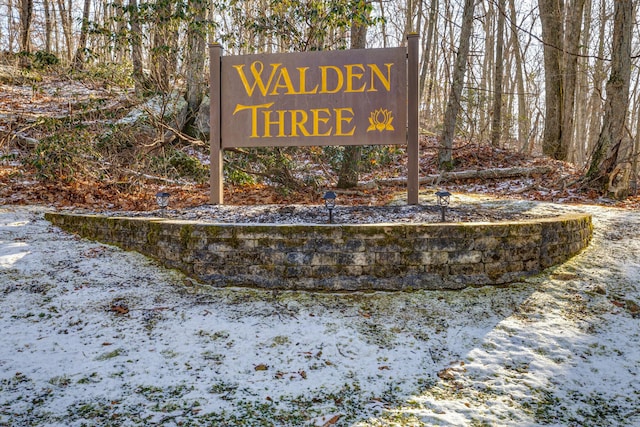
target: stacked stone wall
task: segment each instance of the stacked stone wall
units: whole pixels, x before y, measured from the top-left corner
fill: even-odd
[[[457,289],[474,285],[502,284],[514,281],[565,261],[587,247],[592,235],[591,216],[572,215],[534,220],[492,223],[428,224],[302,225],[270,224],[211,224],[155,218],[138,218],[48,213],[45,217],[57,226],[87,238],[137,251],[159,260],[168,267],[177,269],[202,282],[216,286],[250,286],[274,289],[355,290]]]

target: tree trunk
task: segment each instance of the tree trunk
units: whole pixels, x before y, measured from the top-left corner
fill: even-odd
[[[30,33],[31,26],[33,15],[33,0],[21,0],[20,13],[20,29],[19,46],[20,52],[26,54],[21,57],[20,63],[21,67],[26,67],[30,65],[30,60],[28,56],[31,52]]]
[[[383,43],[383,47],[386,48],[387,46],[387,33],[386,24],[385,11],[384,0],[379,0],[379,4],[378,6],[379,8],[382,21],[381,24],[381,28]]]
[[[58,0],[58,9],[63,32],[66,48],[66,57],[67,61],[71,61],[72,57],[72,48],[73,42],[71,26],[71,20],[66,6],[63,0]]]
[[[589,103],[589,109],[590,113],[587,138],[587,153],[592,153],[597,143],[600,131],[603,106],[602,107],[603,88],[606,77],[603,57],[605,54],[605,38],[607,23],[609,19],[605,2],[601,2],[600,25],[598,39],[598,50],[593,75],[592,91]]]
[[[506,4],[505,0],[499,0],[497,15],[498,16],[497,25],[495,60],[493,111],[491,135],[491,144],[495,147],[499,147],[502,134],[502,104],[504,64],[503,52],[504,44],[504,33],[506,8]]]
[[[45,16],[45,53],[51,53],[52,43],[51,39],[52,29],[52,25],[51,8],[49,0],[43,0],[43,4]]]
[[[197,130],[189,129],[194,122],[203,99],[205,90],[205,76],[204,67],[205,63],[206,35],[206,16],[207,8],[205,0],[189,0],[189,11],[191,18],[188,24],[185,69],[186,90],[185,99],[187,104],[179,115],[177,126],[178,129],[190,136],[197,136]]]
[[[444,124],[439,151],[439,165],[440,169],[453,169],[452,149],[457,116],[460,108],[460,102],[464,81],[472,31],[475,0],[465,0],[461,29],[459,46],[456,58],[454,71],[451,88],[444,119]]]
[[[567,154],[561,152],[562,127],[563,87],[563,81],[561,67],[562,56],[563,14],[563,7],[559,0],[539,0],[539,6],[542,29],[542,38],[544,42],[543,54],[544,58],[545,80],[545,125],[542,146],[544,154],[553,158],[564,160]]]
[[[136,94],[140,95],[143,91],[145,87],[145,81],[144,77],[142,56],[141,35],[141,28],[139,20],[139,14],[137,0],[129,0],[128,7],[130,16],[129,17],[129,22],[131,34],[130,40],[131,46],[131,54],[133,70],[132,74],[134,82]]]
[[[591,161],[587,177],[597,188],[616,198],[624,198],[628,195],[630,188],[630,140],[627,136],[626,124],[629,105],[628,101],[629,97],[631,66],[631,46],[633,22],[633,2],[629,0],[615,1],[614,18],[614,26],[612,40],[612,55],[610,76],[606,86],[606,93],[605,110],[602,127]]]
[[[583,13],[585,0],[571,0],[571,5],[567,13],[567,20],[564,44],[565,49],[564,56],[564,82],[563,96],[562,129],[561,140],[557,158],[564,160],[568,160],[570,151],[573,145],[575,100],[576,90],[578,53],[579,53]]]
[[[82,69],[84,65],[85,57],[84,53],[86,49],[87,43],[87,36],[89,24],[89,19],[91,3],[91,0],[84,0],[84,4],[82,21],[78,44],[77,46],[76,53],[73,60],[73,69]]]
[[[339,173],[337,187],[340,188],[352,188],[358,185],[360,166],[360,160],[362,152],[362,147],[349,145],[345,147],[342,162]],[[367,27],[365,23],[358,22],[354,22],[351,27],[351,47],[355,49],[366,48],[366,43]],[[366,0],[360,0],[354,7],[363,11],[366,7]]]
[[[576,74],[575,116],[574,127],[574,142],[570,151],[568,160],[579,167],[585,166],[585,159],[587,135],[587,111],[590,86],[588,78],[589,64],[588,58],[592,35],[591,30],[592,23],[591,14],[591,0],[586,0],[584,6],[583,28],[581,36],[580,49],[581,56],[578,60]]]
[[[518,142],[520,146],[524,147],[528,145],[530,126],[530,120],[526,103],[525,89],[523,73],[523,60],[521,51],[516,20],[515,0],[509,0],[510,12],[510,30],[513,41],[513,49],[515,57],[515,68],[517,91],[518,115],[517,124],[518,122]]]
[[[437,15],[438,0],[430,0],[429,16],[423,52],[423,59],[421,73],[420,71],[419,86],[420,94],[419,98],[421,102],[424,96],[425,84],[429,67],[430,52],[432,48],[435,30],[436,17]],[[426,118],[429,118],[428,113]]]
[[[149,69],[150,67],[153,83],[160,92],[167,93],[170,91],[170,75],[173,73],[171,57],[173,54],[171,22],[171,17],[173,13],[173,4],[171,0],[158,0],[155,5],[155,20],[153,32]]]
[[[479,133],[478,137],[482,140],[488,139],[487,130],[489,129],[490,117],[490,110],[486,107],[490,102],[489,94],[491,93],[493,88],[492,76],[494,75],[495,35],[493,30],[495,21],[495,12],[493,2],[487,2],[488,9],[480,12],[484,17],[483,28],[485,36],[483,61],[480,79],[479,89],[477,91],[477,99],[476,104],[480,107],[478,113],[478,125]],[[484,3],[480,3],[485,7]]]

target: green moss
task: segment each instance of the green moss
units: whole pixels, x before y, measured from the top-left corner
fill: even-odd
[[[180,240],[182,247],[189,247],[193,239],[192,234],[194,230],[194,226],[191,224],[183,224],[180,230]]]
[[[157,245],[162,228],[162,224],[158,222],[150,222],[149,225],[149,230],[147,233],[147,243],[151,245]]]

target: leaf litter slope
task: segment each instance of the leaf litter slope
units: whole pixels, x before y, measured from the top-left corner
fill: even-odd
[[[42,219],[41,207],[0,207],[0,327],[4,333],[0,350],[0,425],[278,425],[409,426],[422,425],[638,425],[640,352],[638,309],[640,278],[640,215],[634,211],[590,206],[568,206],[523,202],[533,212],[588,211],[594,215],[595,235],[590,248],[569,262],[519,284],[501,288],[484,287],[452,292],[321,294],[234,289],[208,290],[144,257],[63,233]]]

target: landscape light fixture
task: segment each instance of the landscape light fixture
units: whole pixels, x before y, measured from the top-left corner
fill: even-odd
[[[158,192],[156,195],[156,200],[157,204],[161,210],[163,210],[167,208],[170,194],[166,192]]]
[[[324,193],[323,197],[325,205],[329,212],[329,221],[330,225],[333,221],[332,220],[332,212],[335,207],[336,203],[336,196],[335,192],[331,191],[328,191]]]
[[[437,203],[439,207],[440,205],[441,211],[441,222],[445,222],[445,211],[450,202],[450,199],[451,193],[445,190],[441,190],[435,193],[437,197]]]

